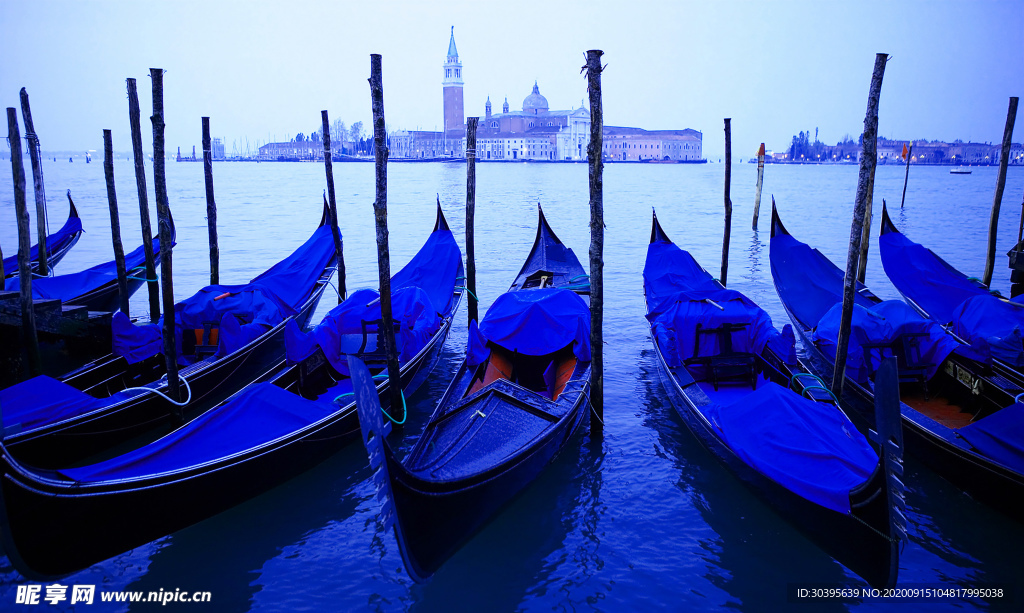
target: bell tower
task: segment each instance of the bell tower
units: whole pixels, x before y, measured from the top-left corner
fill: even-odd
[[[446,59],[443,68],[443,86],[444,126],[445,133],[455,131],[461,133],[465,131],[465,120],[463,94],[462,63],[460,63],[454,39],[454,26],[452,26],[451,37]]]

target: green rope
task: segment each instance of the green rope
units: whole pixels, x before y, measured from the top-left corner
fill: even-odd
[[[126,274],[128,274],[140,270],[146,270],[146,268],[142,266],[141,266],[130,269]],[[149,279],[143,278],[144,281],[154,283],[159,281],[159,279]]]
[[[807,392],[810,390],[820,389],[826,391],[836,404],[839,404],[838,400],[832,391],[828,389],[821,385],[812,385],[804,388],[801,393],[801,396],[814,400],[816,400],[807,395]]]
[[[401,425],[404,424],[407,418],[408,414],[406,403],[404,396],[404,391],[400,391],[402,400],[403,412],[403,416],[401,421],[397,421],[393,418],[381,407],[382,412],[389,420],[397,425]]]
[[[584,275],[579,275],[575,277],[569,279],[570,284],[571,283],[579,279],[588,278],[589,280],[589,275],[583,274]]]
[[[354,392],[349,392],[341,394],[334,398],[333,403],[339,404],[339,400],[345,397],[350,396],[354,396]],[[385,378],[388,376],[386,373],[382,373],[373,376],[372,379],[377,380]]]
[[[463,290],[470,294],[473,298],[479,302],[480,300],[473,292],[466,287],[458,287],[458,286],[453,289],[459,290]]]

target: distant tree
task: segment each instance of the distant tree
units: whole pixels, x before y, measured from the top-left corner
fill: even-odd
[[[350,135],[350,139],[354,145],[360,142],[361,138],[363,134],[363,125],[361,121],[357,121],[352,124],[349,129]]]
[[[321,136],[320,132],[322,128],[321,129],[313,132],[311,134],[310,140],[313,142],[317,142],[317,143],[321,142]]]
[[[294,141],[297,142],[302,142],[306,139],[305,138],[303,133],[299,133],[295,136]]]

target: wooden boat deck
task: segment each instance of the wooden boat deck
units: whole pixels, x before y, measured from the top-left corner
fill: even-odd
[[[949,403],[947,398],[934,396],[926,400],[923,393],[917,392],[910,394],[903,394],[901,399],[904,403],[930,418],[951,429],[958,429],[970,424],[974,418],[974,414],[962,410],[960,406]]]

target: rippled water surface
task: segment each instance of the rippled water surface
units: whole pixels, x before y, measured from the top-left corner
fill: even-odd
[[[605,250],[605,435],[595,442],[587,427],[536,481],[424,585],[414,584],[405,572],[393,535],[382,531],[364,450],[355,442],[313,470],[251,501],[67,578],[63,584],[96,584],[98,590],[210,590],[213,610],[640,610],[648,608],[774,610],[787,606],[786,585],[797,582],[863,586],[860,580],[813,545],[753,496],[699,445],[666,401],[645,319],[641,275],[654,207],[668,235],[719,277],[723,220],[723,165],[619,165],[605,168],[606,245]],[[909,457],[906,476],[910,541],[900,561],[900,583],[975,587],[999,584],[1024,603],[1024,528],[963,494]],[[765,307],[779,327],[789,321],[774,291],[767,259],[772,193],[789,231],[844,266],[858,171],[856,166],[769,166],[766,170],[759,233],[750,229],[756,166],[741,163],[733,168],[734,209],[728,283]],[[534,239],[538,201],[558,236],[587,262],[589,219],[587,165],[483,164],[478,166],[476,249],[481,313],[511,283]],[[325,170],[316,164],[217,163],[215,170],[223,283],[244,283],[299,245],[319,222]],[[882,199],[889,201],[896,226],[967,274],[981,277],[996,168],[976,168],[971,176],[950,175],[947,168],[912,168],[905,209],[899,210],[904,168],[882,165],[876,176],[876,211],[867,283],[882,298],[898,298],[879,264],[876,241]],[[464,235],[465,164],[392,164],[389,169],[389,217],[393,271],[409,260],[432,229],[436,194],[460,243]],[[57,270],[69,273],[112,257],[102,163],[45,163],[53,231],[66,217],[65,190],[71,189],[87,232]],[[202,164],[171,163],[167,165],[170,201],[179,236],[174,252],[175,296],[183,299],[209,281]],[[372,163],[334,165],[350,289],[376,285]],[[409,424],[394,437],[401,449],[409,449],[460,362],[466,344],[465,309],[429,382],[411,399]],[[1011,168],[1003,202],[994,287],[1008,294],[1010,277],[1004,254],[1017,239],[1024,170]],[[132,164],[122,158],[115,167],[126,251],[141,242]],[[10,256],[17,249],[9,161],[0,170],[0,247]],[[25,580],[0,557],[0,610],[14,608],[16,586]],[[950,602],[927,605],[930,610],[1015,607],[1006,599],[1000,602]],[[906,609],[906,605],[831,601],[812,609]],[[133,315],[147,310],[145,291],[132,298]],[[336,300],[326,295],[313,321],[318,321]]]

